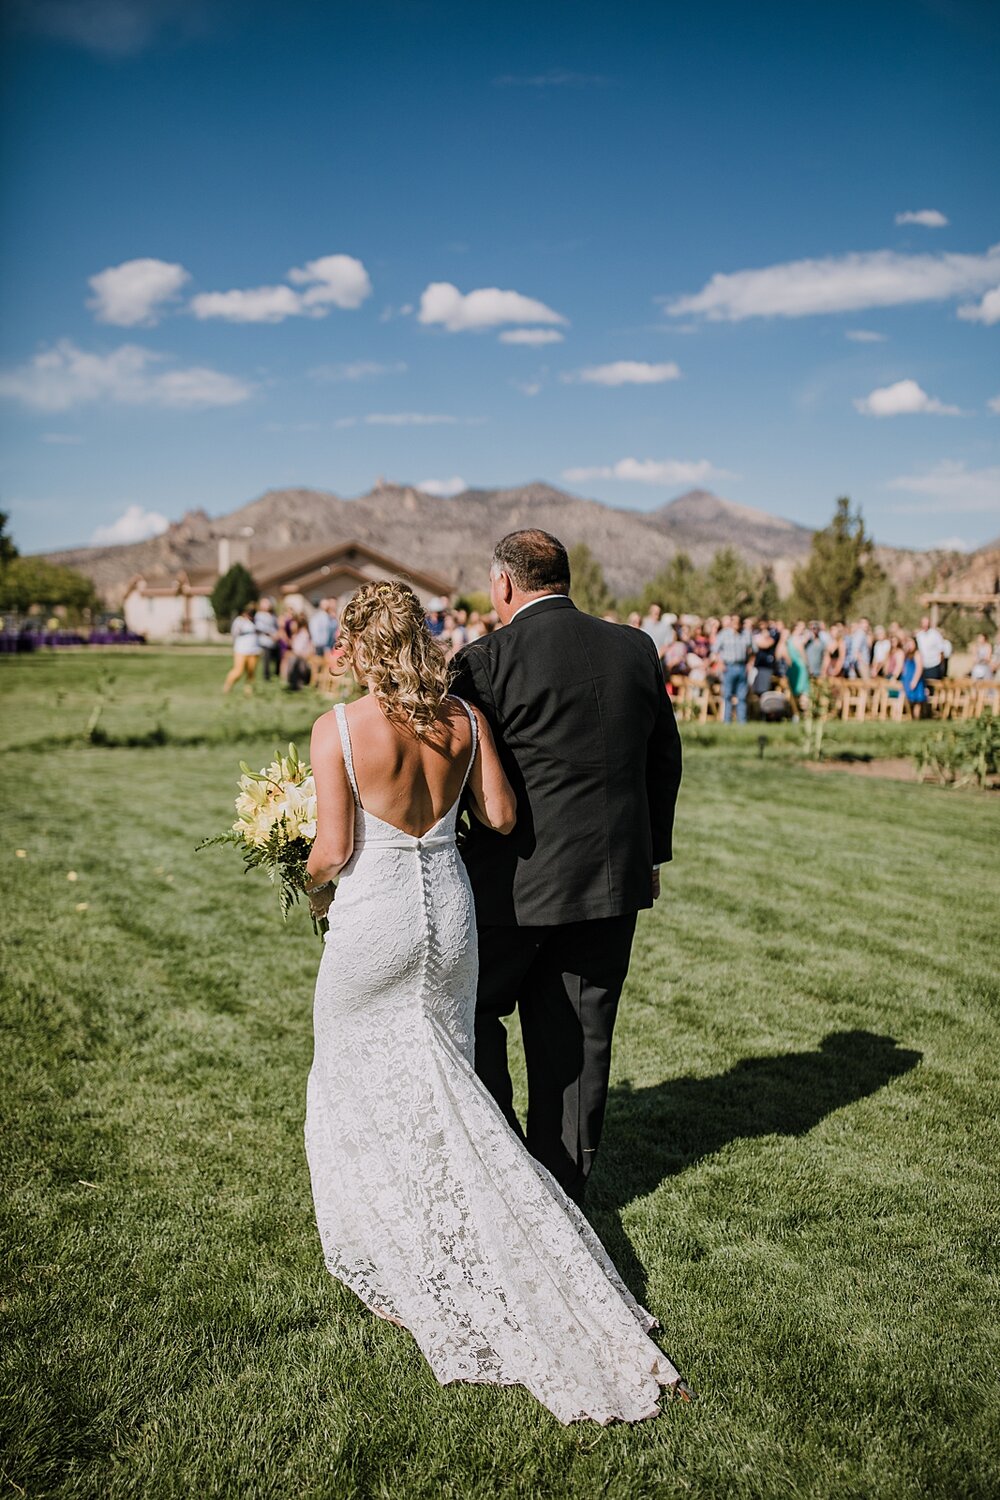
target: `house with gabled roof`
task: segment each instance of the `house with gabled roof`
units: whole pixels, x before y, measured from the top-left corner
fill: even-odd
[[[122,605],[127,628],[156,641],[176,637],[211,641],[219,638],[210,598],[218,578],[239,561],[248,568],[263,595],[309,612],[324,598],[334,598],[342,606],[364,581],[398,577],[411,584],[424,606],[453,593],[454,585],[446,578],[402,562],[361,541],[347,540],[320,546],[313,544],[256,553],[250,549],[248,538],[220,538],[217,568],[185,569],[173,575],[135,576],[128,584]]]

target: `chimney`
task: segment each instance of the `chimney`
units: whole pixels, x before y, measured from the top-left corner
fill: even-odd
[[[240,563],[247,567],[249,563],[250,542],[248,537],[220,537],[218,544],[218,571],[220,577],[227,573],[235,564]]]

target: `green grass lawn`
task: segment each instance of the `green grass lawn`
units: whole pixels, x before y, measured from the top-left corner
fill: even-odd
[[[272,889],[226,849],[193,854],[196,841],[228,823],[239,758],[261,764],[279,738],[305,743],[318,700],[271,687],[250,703],[218,699],[225,658],[155,654],[122,658],[102,718],[110,738],[139,737],[160,722],[166,743],[138,749],[82,743],[106,657],[0,662],[5,749],[0,867],[3,874],[3,1449],[0,1478],[9,1495],[84,1497],[585,1497],[994,1497],[1000,1490],[997,1286],[998,1031],[997,923],[1000,798],[809,771],[796,762],[793,732],[772,733],[761,761],[754,732],[689,738],[675,857],[659,907],[642,917],[619,1025],[606,1131],[588,1210],[630,1284],[663,1322],[662,1342],[701,1396],[638,1428],[561,1427],[522,1390],[436,1385],[407,1334],[370,1317],[323,1270],[301,1138],[318,945],[301,910],[282,929]]]

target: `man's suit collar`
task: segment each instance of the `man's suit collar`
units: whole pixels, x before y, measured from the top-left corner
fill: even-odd
[[[526,621],[554,610],[575,609],[576,607],[569,596],[563,595],[540,599],[518,613],[504,629],[510,629],[521,625]]]

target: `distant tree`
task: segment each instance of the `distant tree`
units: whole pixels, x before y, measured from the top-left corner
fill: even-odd
[[[92,581],[74,570],[53,564],[40,557],[15,555],[0,566],[0,609],[24,614],[34,607],[49,609],[62,606],[75,615],[97,608],[99,600]]]
[[[493,606],[488,591],[472,590],[467,590],[455,599],[455,609],[465,609],[468,613],[477,612],[482,616],[488,615],[491,611]]]
[[[19,556],[18,550],[7,531],[7,525],[9,518],[9,514],[0,510],[0,569],[4,568],[9,563]]]
[[[751,609],[759,618],[770,619],[778,618],[781,613],[781,597],[775,578],[773,569],[770,564],[764,564],[759,570],[755,580],[751,598]]]
[[[706,611],[719,615],[735,612],[745,613],[751,605],[754,591],[754,583],[749,567],[734,548],[727,546],[716,551],[705,573],[704,607]]]
[[[845,621],[851,612],[854,601],[866,581],[875,581],[881,571],[872,559],[872,541],[866,534],[860,509],[852,513],[850,498],[838,497],[835,513],[829,525],[813,534],[809,556],[801,568],[796,569],[793,578],[793,600],[795,607],[801,614],[830,622]]]
[[[220,631],[228,631],[233,619],[249,603],[255,600],[259,593],[257,585],[245,566],[238,562],[219,578],[212,591],[210,602]]]
[[[704,592],[704,576],[694,565],[688,553],[679,550],[657,575],[646,584],[639,596],[623,602],[622,608],[627,613],[634,609],[645,616],[651,604],[659,603],[665,611],[680,614],[698,612],[701,608],[701,599]]]
[[[568,553],[572,580],[571,591],[573,599],[578,608],[593,616],[602,616],[614,607],[614,599],[609,589],[601,566],[586,543],[579,543],[569,549]]]

